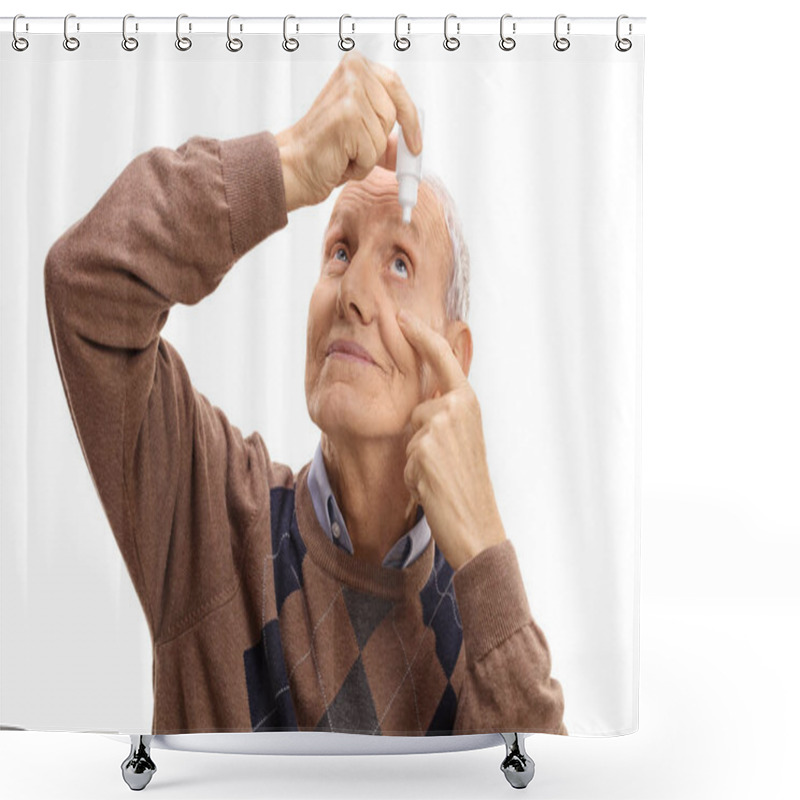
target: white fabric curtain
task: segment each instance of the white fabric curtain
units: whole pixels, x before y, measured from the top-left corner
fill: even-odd
[[[520,36],[512,52],[500,51],[497,34],[464,36],[457,52],[445,52],[441,36],[416,36],[408,52],[397,52],[390,35],[358,34],[358,52],[395,70],[426,117],[424,166],[443,179],[458,205],[472,259],[471,316],[475,351],[470,380],[481,404],[490,470],[506,532],[516,547],[533,615],[547,637],[566,703],[564,720],[571,735],[613,735],[636,730],[638,681],[639,400],[643,37],[635,36],[629,53],[616,50],[613,27],[604,35],[574,36],[569,51],[556,52],[551,35]],[[39,35],[24,54],[2,46],[0,310],[0,531],[2,538],[2,606],[0,610],[0,706],[3,725],[40,729],[147,731],[152,721],[151,644],[144,617],[84,462],[58,373],[45,314],[43,267],[48,250],[63,231],[87,212],[135,155],[156,146],[176,148],[194,134],[226,139],[264,130],[280,132],[303,116],[342,57],[335,34],[304,37],[298,52],[286,53],[275,36],[250,37],[239,54],[226,51],[224,34],[196,37],[191,50],[178,53],[173,33],[146,34],[135,53],[120,48],[120,35],[87,34],[76,52],[66,52],[60,35]],[[319,270],[322,236],[337,193],[320,205],[292,212],[288,226],[244,256],[213,294],[195,307],[175,307],[163,333],[180,351],[195,385],[245,433],[260,431],[274,459],[299,470],[312,456],[320,435],[309,419],[304,396],[305,331],[309,298]]]

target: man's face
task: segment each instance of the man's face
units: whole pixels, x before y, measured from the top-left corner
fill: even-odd
[[[376,167],[365,180],[346,184],[337,200],[324,239],[320,276],[311,297],[308,316],[305,388],[310,417],[328,436],[395,437],[402,433],[416,404],[433,396],[433,388],[413,349],[400,330],[395,316],[402,308],[414,312],[437,331],[445,331],[445,291],[451,263],[450,241],[441,209],[430,188],[422,183],[410,225],[402,224],[395,173]]]

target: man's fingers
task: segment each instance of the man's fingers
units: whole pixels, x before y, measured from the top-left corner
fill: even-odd
[[[396,165],[397,139],[396,135],[392,135],[391,149],[389,139],[396,120],[396,109],[393,102],[381,82],[374,75],[369,79],[365,81],[365,91],[367,99],[375,114],[376,124],[382,128],[380,140],[383,147],[378,149],[378,158],[376,165],[387,169],[394,170]]]
[[[413,499],[417,502],[421,502],[417,489],[418,471],[416,461],[412,459],[408,459],[404,469],[404,483],[408,489]]]
[[[357,133],[355,155],[350,162],[357,180],[367,176],[384,151],[386,138],[379,121],[374,115],[364,115],[361,119],[360,128]]]
[[[447,340],[415,315],[405,310],[401,310],[397,317],[401,330],[406,338],[423,360],[430,365],[443,393],[449,392],[466,382],[466,377]]]
[[[377,165],[393,172],[396,168],[398,138],[396,134],[392,134],[387,141],[386,148],[383,154],[377,161]]]
[[[447,409],[449,402],[448,396],[444,395],[443,396],[422,402],[413,409],[410,419],[410,428],[416,435],[434,416]]]
[[[364,89],[366,97],[375,114],[380,122],[386,136],[390,134],[395,124],[397,117],[397,110],[393,100],[373,69],[364,79]],[[367,62],[372,66],[372,62]]]
[[[417,155],[422,151],[422,136],[419,119],[416,107],[397,73],[381,64],[374,62],[370,62],[373,71],[391,98],[397,112],[397,120],[403,129],[405,140],[412,154]]]

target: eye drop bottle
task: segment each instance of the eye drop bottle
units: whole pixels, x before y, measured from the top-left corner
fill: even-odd
[[[412,211],[416,204],[419,185],[422,173],[422,151],[419,156],[414,156],[408,151],[402,129],[399,132],[396,165],[396,178],[398,182],[398,197],[402,210],[402,219],[405,224],[410,224]],[[418,108],[418,113],[421,131],[424,137],[424,112]]]

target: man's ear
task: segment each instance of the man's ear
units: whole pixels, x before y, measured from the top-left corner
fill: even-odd
[[[467,323],[459,320],[460,321],[451,321],[447,323],[446,337],[450,344],[451,348],[459,362],[465,375],[468,378],[473,355],[473,345],[471,331]]]

